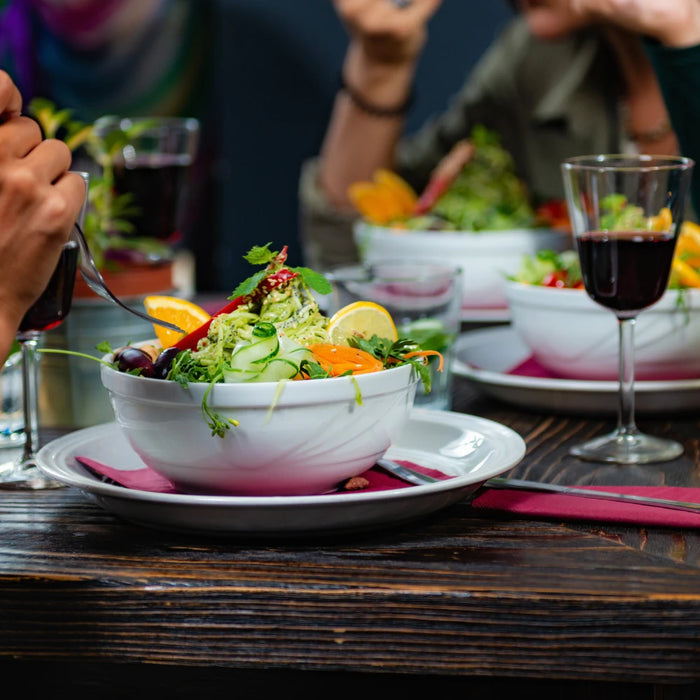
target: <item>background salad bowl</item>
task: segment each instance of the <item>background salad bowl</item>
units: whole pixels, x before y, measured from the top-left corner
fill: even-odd
[[[562,215],[563,202],[547,202],[535,206],[525,184],[516,173],[512,156],[501,146],[499,134],[476,124],[469,138],[457,142],[434,169],[425,188],[419,193],[396,173],[380,169],[375,172],[372,181],[354,183],[348,190],[348,195],[361,215],[354,227],[354,239],[361,262],[372,263],[382,259],[415,260],[441,260],[462,268],[463,311],[464,320],[507,318],[508,307],[503,288],[504,277],[516,272],[523,256],[542,249],[563,250],[572,246],[568,222]]]
[[[539,364],[556,376],[564,378],[598,380],[616,380],[618,376],[618,351],[617,320],[609,311],[593,302],[582,289],[548,287],[508,280],[505,285],[512,325]],[[644,381],[681,379],[700,377],[700,288],[668,289],[660,300],[637,317],[635,333],[635,378]]]
[[[214,436],[203,415],[202,402],[210,384],[193,382],[182,387],[178,382],[143,377],[121,372],[104,365],[100,368],[102,383],[107,390],[117,423],[136,452],[148,466],[169,479],[182,491],[196,493],[274,496],[318,494],[331,490],[344,480],[361,473],[373,465],[399,436],[413,406],[418,377],[411,364],[366,374],[300,381],[214,384],[207,398],[208,408],[223,417],[238,420],[222,437]]]
[[[355,223],[354,232],[355,241],[361,261],[370,263],[385,259],[423,260],[428,259],[443,260],[462,268],[462,309],[465,317],[475,311],[501,310],[507,312],[508,303],[503,281],[518,270],[524,255],[531,255],[542,249],[561,251],[571,247],[571,235],[557,230],[545,228],[524,228],[497,230],[463,231],[409,230],[375,225],[361,220]]]

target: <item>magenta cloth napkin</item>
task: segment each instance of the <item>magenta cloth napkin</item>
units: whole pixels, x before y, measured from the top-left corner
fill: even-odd
[[[122,470],[114,468],[88,457],[82,456],[76,456],[77,461],[92,471],[124,487],[138,490],[161,493],[180,493],[168,479],[160,475],[148,466],[134,470]],[[367,480],[368,485],[356,491],[337,491],[344,494],[353,493],[365,493],[369,491],[377,491],[411,487],[412,485],[379,469],[373,468],[359,475]],[[438,471],[417,465],[407,461],[397,460],[401,464],[415,470],[439,479],[449,479],[450,477]]]
[[[700,527],[700,514],[644,505],[608,501],[554,493],[544,493],[505,489],[485,489],[477,495],[471,504],[475,511],[508,513],[525,517],[567,521],[574,520],[690,528]],[[79,456],[75,459],[95,473],[127,488],[158,493],[180,493],[170,481],[147,466],[136,470],[119,470],[88,457]],[[614,492],[700,503],[700,489],[679,487],[651,486],[605,486],[582,486],[580,487]],[[360,475],[368,481],[367,487],[354,491],[339,491],[342,495],[412,487],[412,485],[379,469],[373,468]],[[450,479],[444,473],[399,459],[400,464],[437,478]]]
[[[542,366],[537,360],[532,357],[528,357],[528,358],[506,372],[506,374],[541,378],[558,378],[557,376]]]
[[[476,510],[505,512],[535,518],[595,521],[671,527],[694,528],[700,527],[700,512],[694,513],[653,506],[609,501],[571,495],[503,489],[486,489],[475,498],[472,505]],[[603,491],[700,503],[700,489],[694,488],[655,486],[621,486],[597,485],[579,487]]]

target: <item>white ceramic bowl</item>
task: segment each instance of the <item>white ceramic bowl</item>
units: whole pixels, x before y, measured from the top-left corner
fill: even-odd
[[[146,464],[172,481],[182,491],[247,495],[298,495],[320,493],[330,490],[343,480],[361,473],[372,466],[398,436],[412,409],[418,378],[410,364],[391,369],[357,376],[287,382],[280,393],[278,382],[215,384],[208,398],[209,408],[225,417],[240,421],[226,432],[224,437],[213,436],[203,417],[201,403],[208,384],[192,383],[184,387],[173,381],[145,378],[119,372],[107,366],[101,366],[101,379],[108,392],[116,420],[134,449]]]
[[[596,380],[616,380],[618,376],[618,322],[613,312],[593,302],[583,289],[559,289],[508,281],[505,288],[510,307],[511,323],[538,363],[559,377]],[[668,290],[656,304],[640,313],[635,324],[635,378],[642,380],[666,380],[700,377],[700,290],[689,289],[681,291]],[[679,293],[682,303],[679,307]]]
[[[354,236],[360,258],[364,262],[371,262],[383,259],[420,259],[442,260],[462,267],[463,310],[507,310],[508,306],[504,286],[506,276],[515,274],[521,266],[524,255],[532,255],[543,249],[561,251],[571,248],[570,235],[549,229],[523,229],[496,231],[410,231],[372,225],[359,220],[354,226]]]

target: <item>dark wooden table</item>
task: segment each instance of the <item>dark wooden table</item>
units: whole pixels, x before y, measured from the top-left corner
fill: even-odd
[[[37,492],[0,492],[0,678],[7,689],[17,679],[24,694],[63,687],[75,694],[123,697],[123,692],[166,690],[169,697],[231,696],[237,688],[280,689],[287,697],[323,697],[338,690],[400,693],[471,692],[497,698],[537,691],[541,698],[700,698],[700,532],[594,523],[549,522],[477,515],[465,501],[416,522],[368,533],[289,540],[227,539],[161,532],[123,522],[92,503],[76,489]],[[488,417],[511,427],[526,439],[528,453],[512,474],[533,479],[567,482],[700,484],[698,415],[640,416],[640,427],[684,441],[685,456],[662,467],[597,467],[569,457],[570,445],[612,427],[612,420],[538,414],[484,398],[465,379],[456,378],[455,409]]]

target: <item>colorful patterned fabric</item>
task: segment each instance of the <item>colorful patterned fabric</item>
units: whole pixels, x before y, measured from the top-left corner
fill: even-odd
[[[49,98],[60,107],[73,109],[75,118],[90,121],[105,114],[135,115],[168,115],[201,116],[202,94],[206,88],[207,52],[205,3],[182,0],[94,0],[76,7],[48,0],[0,0],[0,66],[10,74],[18,85],[26,103],[36,96]]]

